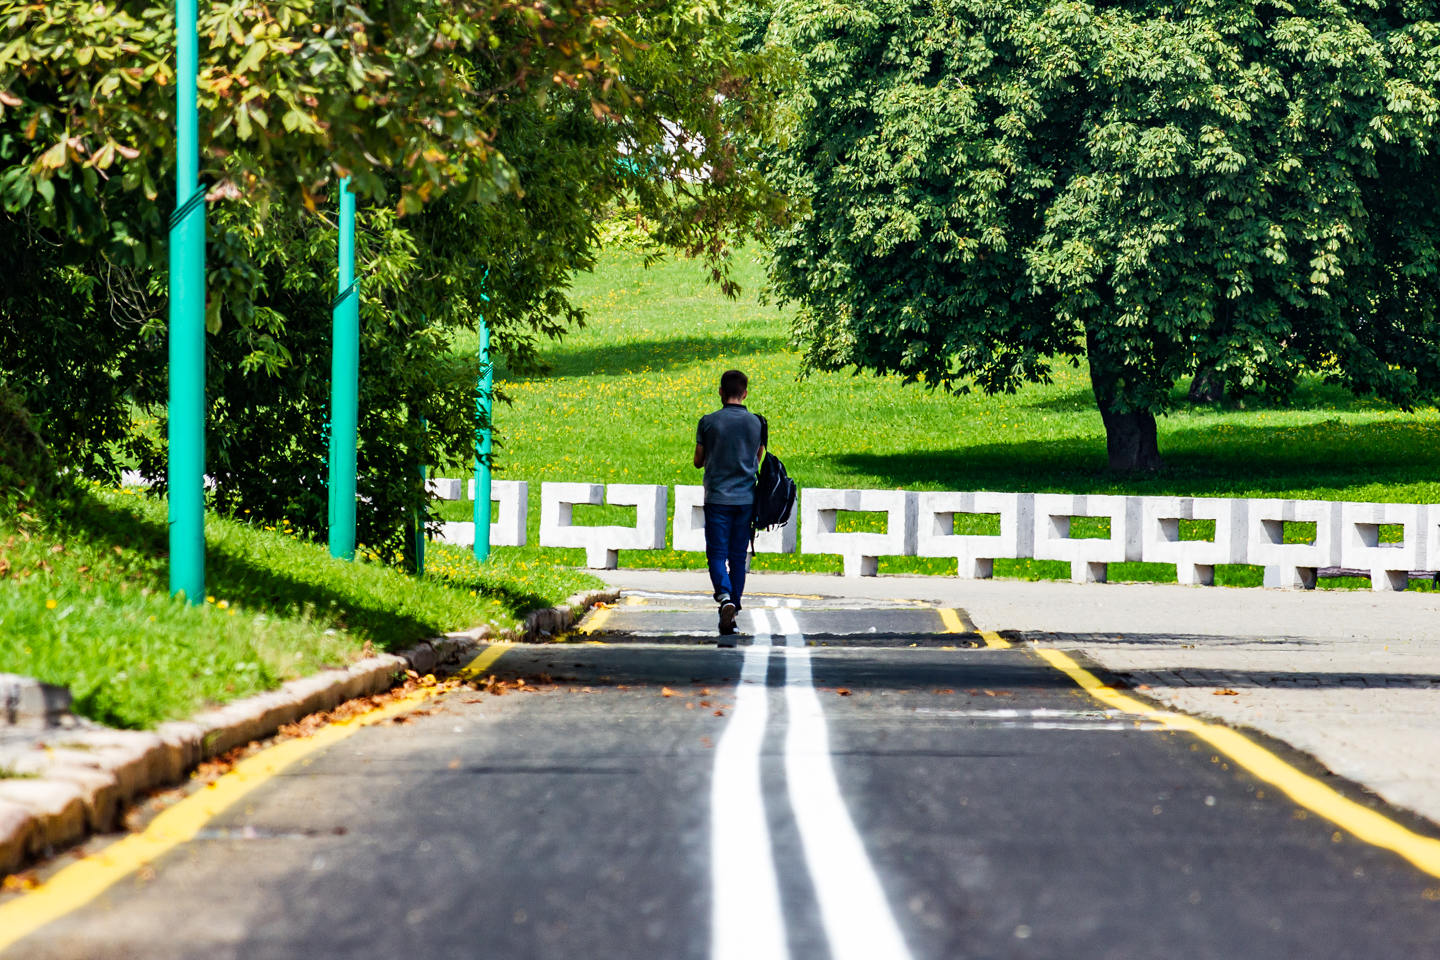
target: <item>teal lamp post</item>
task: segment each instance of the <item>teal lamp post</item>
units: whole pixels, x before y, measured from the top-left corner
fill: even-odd
[[[473,513],[474,532],[473,551],[476,560],[482,562],[489,558],[490,546],[491,480],[492,439],[491,425],[493,384],[493,364],[490,357],[490,332],[485,317],[481,313],[478,326],[478,354],[479,364],[475,408],[475,487]],[[489,302],[489,296],[482,292],[480,298],[482,302]]]
[[[332,384],[328,498],[329,514],[328,545],[332,557],[353,560],[356,546],[356,521],[359,341],[358,286],[355,276],[355,196],[349,188],[350,178],[340,180],[338,291],[332,306]]]
[[[169,320],[168,475],[169,579],[171,595],[183,594],[190,604],[201,603],[205,596],[204,483],[205,447],[205,192],[199,183],[197,82],[198,75],[197,0],[176,0],[176,206],[169,227]]]

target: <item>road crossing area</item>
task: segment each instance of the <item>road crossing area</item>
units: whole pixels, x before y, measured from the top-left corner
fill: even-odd
[[[21,938],[7,938],[5,923],[34,893],[66,886],[66,858],[42,872],[42,890],[0,899],[0,957],[533,957],[834,958],[1140,958],[1426,957],[1440,939],[1440,861],[1430,868],[1435,828],[1386,807],[1280,746],[1227,731],[1298,778],[1291,784],[1197,720],[1157,710],[1077,659],[974,626],[964,612],[915,603],[798,596],[747,597],[739,649],[715,649],[713,604],[704,596],[637,592],[592,615],[563,643],[513,646],[487,655],[490,693],[462,688],[360,729],[268,777],[194,833]],[[1322,805],[1323,790],[1354,809]],[[85,850],[104,858],[105,838]]]

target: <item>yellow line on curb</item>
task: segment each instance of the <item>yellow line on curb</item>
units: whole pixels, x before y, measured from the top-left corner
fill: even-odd
[[[1378,812],[1349,799],[1322,782],[1306,774],[1234,730],[1184,714],[1156,708],[1113,689],[1060,650],[1037,648],[1036,653],[1098,700],[1112,708],[1157,722],[1171,730],[1192,734],[1223,753],[1258,778],[1278,787],[1300,806],[1327,819],[1366,843],[1391,851],[1430,875],[1440,877],[1440,840],[1417,834]]]
[[[968,627],[962,618],[960,612],[953,608],[939,607],[937,611],[945,628],[944,633],[962,633],[973,632],[972,628]]]
[[[998,649],[1008,649],[1013,646],[1009,641],[999,636],[999,634],[993,631],[980,631],[981,636],[985,643],[987,648]]]
[[[944,633],[979,633],[987,648],[996,649],[1008,649],[1013,645],[993,631],[979,631],[964,613],[954,608],[942,607],[936,607],[937,611],[945,628]]]
[[[0,906],[0,950],[4,950],[45,925],[81,907],[129,875],[195,837],[205,824],[287,769],[353,735],[361,728],[380,723],[411,710],[440,692],[442,688],[421,688],[384,706],[326,726],[310,737],[280,742],[242,760],[219,779],[158,814],[143,831],[128,836],[57,872],[48,881]],[[472,677],[490,666],[508,649],[508,645],[491,645],[477,655],[460,672],[461,677]]]
[[[591,614],[582,624],[577,627],[577,632],[588,635],[600,630],[612,615],[612,609],[607,607],[594,610]]]
[[[478,654],[459,670],[454,675],[462,680],[472,679],[488,670],[509,648],[510,644],[506,642],[498,642],[492,644]]]

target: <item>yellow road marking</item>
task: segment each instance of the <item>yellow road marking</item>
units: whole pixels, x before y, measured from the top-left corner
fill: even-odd
[[[288,768],[344,740],[362,728],[380,723],[411,710],[443,690],[426,686],[384,706],[326,726],[310,737],[281,742],[244,759],[214,782],[163,811],[140,833],[132,834],[57,872],[50,879],[0,906],[0,951],[5,949],[49,923],[81,907],[124,878],[195,837],[206,823]],[[471,677],[489,667],[508,649],[508,645],[491,645],[470,661],[460,672],[461,677]]]
[[[938,607],[937,611],[945,628],[944,633],[979,633],[988,649],[1007,649],[1012,646],[1010,642],[1001,637],[995,631],[979,631],[971,621],[960,611],[954,608]]]
[[[473,658],[454,675],[463,680],[469,680],[483,673],[510,648],[510,644],[506,642],[498,642],[492,644]]]
[[[953,608],[941,607],[936,609],[945,628],[944,633],[964,633],[973,632],[973,628],[966,624],[959,611]]]
[[[985,642],[987,648],[998,649],[1008,649],[1013,646],[1009,641],[1003,638],[997,633],[993,631],[980,631],[982,638]]]
[[[577,632],[588,635],[600,630],[612,615],[612,609],[607,607],[593,610],[577,628]]]
[[[1322,782],[1306,774],[1234,730],[1184,714],[1156,708],[1113,689],[1060,650],[1037,648],[1036,652],[1051,665],[1067,675],[1086,692],[1112,708],[1149,719],[1175,731],[1189,733],[1209,743],[1258,778],[1278,787],[1300,806],[1327,819],[1363,841],[1395,853],[1428,874],[1440,877],[1440,840],[1417,834],[1374,810],[1349,799]]]

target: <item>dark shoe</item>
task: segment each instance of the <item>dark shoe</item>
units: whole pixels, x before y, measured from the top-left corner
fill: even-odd
[[[722,635],[734,634],[735,630],[735,623],[737,607],[728,596],[721,601],[719,609],[719,630]]]

